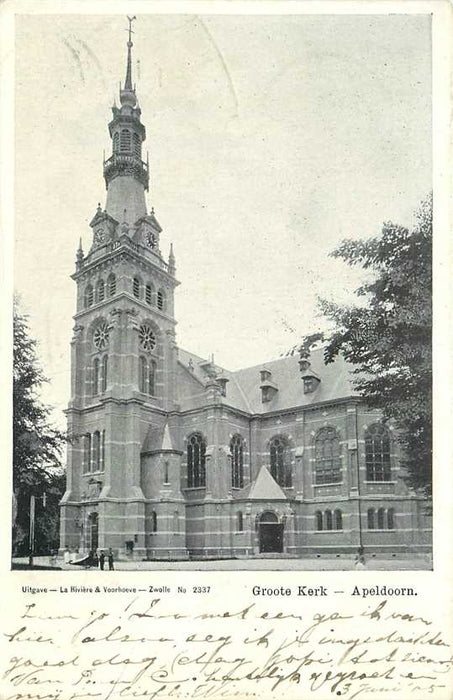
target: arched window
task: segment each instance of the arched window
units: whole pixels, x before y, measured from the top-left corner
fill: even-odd
[[[270,511],[264,511],[259,518],[259,523],[262,524],[277,524],[278,522],[278,517],[274,512]]]
[[[376,423],[368,428],[365,435],[366,478],[369,481],[388,481],[391,479],[390,458],[390,439],[388,431],[384,425],[380,423]]]
[[[154,396],[155,392],[155,379],[156,365],[155,361],[151,360],[149,363],[148,372],[148,389],[147,393],[152,396]]]
[[[147,304],[152,305],[153,301],[153,289],[151,284],[147,284],[145,290],[145,300]]]
[[[323,519],[322,512],[320,511],[316,511],[315,516],[316,526],[316,530],[318,531],[322,531],[323,529]]]
[[[165,461],[164,466],[164,484],[168,485],[170,483],[169,480],[169,462],[167,461]]]
[[[92,306],[94,302],[94,292],[93,288],[91,284],[89,284],[86,289],[85,292],[85,307],[88,307],[87,308]]]
[[[124,129],[121,131],[120,138],[120,149],[122,152],[125,151],[130,151],[131,149],[131,133],[128,129]]]
[[[93,456],[92,471],[99,471],[100,467],[100,432],[96,430],[93,436]]]
[[[93,362],[93,379],[92,390],[93,396],[97,395],[99,391],[99,359],[95,358]]]
[[[232,488],[243,488],[243,438],[239,435],[234,435],[230,442],[231,470]]]
[[[152,511],[151,517],[152,523],[152,532],[155,533],[157,532],[157,515],[155,511]]]
[[[114,296],[116,293],[116,278],[114,274],[110,274],[107,281],[108,285],[108,293],[110,297]]]
[[[292,485],[291,480],[291,471],[289,461],[289,451],[287,443],[285,439],[280,437],[276,437],[271,440],[270,447],[270,458],[271,474],[275,481],[282,487],[289,487]]]
[[[139,389],[141,393],[147,393],[147,362],[146,357],[140,356],[139,361]]]
[[[393,508],[389,508],[387,512],[387,525],[388,529],[393,529],[395,528],[394,519],[394,510]]]
[[[134,150],[135,155],[141,158],[141,140],[138,134],[134,132],[133,136],[133,140]]]
[[[102,359],[101,385],[101,392],[105,392],[107,388],[108,366],[108,356],[104,355]]]
[[[105,295],[105,288],[104,281],[101,279],[97,281],[96,294],[97,302],[101,302],[104,301]]]
[[[237,532],[243,532],[243,513],[240,511],[238,511],[236,517],[236,522]]]
[[[381,530],[385,528],[385,512],[384,508],[379,508],[377,514],[377,527],[380,531]]]
[[[113,137],[113,151],[114,153],[118,152],[119,148],[119,134],[120,133],[116,132]]]
[[[105,430],[102,430],[101,436],[101,440],[100,461],[100,470],[104,472],[105,460]]]
[[[332,511],[328,510],[326,510],[325,513],[325,529],[328,530],[332,530],[333,523],[332,520]]]
[[[161,289],[160,288],[157,294],[157,306],[159,310],[165,310],[165,294],[163,290]]]
[[[369,508],[367,512],[367,525],[368,529],[375,529],[375,511],[373,508]]]
[[[84,472],[91,472],[91,436],[89,433],[84,436],[84,455],[83,462]]]
[[[340,447],[338,435],[335,429],[331,427],[325,427],[318,431],[315,442],[315,480],[316,484],[322,484],[337,483],[341,481],[341,468]]]
[[[206,484],[205,461],[206,445],[201,433],[196,433],[189,436],[187,447],[187,485],[189,488],[194,487],[204,487]]]
[[[334,511],[334,529],[338,530],[342,530],[343,529],[342,518],[342,511],[338,509]]]
[[[140,298],[141,294],[141,286],[140,281],[138,278],[134,278],[133,281],[133,291],[134,297],[139,298]]]
[[[140,356],[139,361],[139,388],[140,392],[153,396],[154,396],[155,392],[156,361],[152,360],[148,361],[144,356]]]

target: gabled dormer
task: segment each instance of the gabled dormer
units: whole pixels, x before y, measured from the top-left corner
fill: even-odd
[[[148,249],[160,255],[160,236],[162,229],[155,216],[154,209],[152,209],[150,214],[145,215],[136,222],[135,227],[134,241],[144,246]]]
[[[118,222],[104,210],[102,210],[100,204],[98,204],[97,210],[93,218],[89,224],[93,231],[93,241],[89,253],[99,250],[103,252],[107,250],[107,245],[115,240]]]
[[[272,374],[270,370],[265,367],[260,370],[260,386],[262,403],[266,403],[271,401],[274,397],[278,391],[278,387],[276,383],[272,380]]]
[[[311,364],[308,353],[300,353],[299,366],[303,383],[304,394],[314,393],[318,387],[321,381],[320,377],[311,369]]]

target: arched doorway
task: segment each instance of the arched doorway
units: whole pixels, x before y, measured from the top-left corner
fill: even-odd
[[[90,551],[96,551],[98,547],[98,514],[95,512],[91,512],[88,517],[88,542]]]
[[[278,517],[273,511],[266,511],[259,517],[259,549],[260,553],[283,553],[283,524],[278,522]]]

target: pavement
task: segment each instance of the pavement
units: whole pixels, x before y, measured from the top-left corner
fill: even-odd
[[[304,559],[278,559],[274,558],[192,561],[115,561],[115,570],[134,571],[167,571],[171,570],[194,571],[257,571],[261,570],[276,571],[325,571],[330,570],[343,571],[355,569],[353,559],[326,558],[320,559],[316,558]],[[432,570],[432,561],[430,556],[426,555],[418,558],[400,558],[391,559],[371,558],[367,559],[365,569],[371,571]],[[98,570],[93,567],[88,568],[66,564],[62,558],[53,563],[54,567],[64,570],[88,572]],[[34,557],[34,565],[39,566],[53,566],[50,556]],[[13,564],[28,565],[28,557],[13,557]],[[105,570],[108,574],[108,565]]]

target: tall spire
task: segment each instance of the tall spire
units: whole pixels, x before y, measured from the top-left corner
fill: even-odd
[[[136,18],[136,16],[131,17],[127,16],[129,23],[129,29],[128,27],[129,36],[127,44],[128,51],[127,60],[127,64],[126,77],[124,86],[124,90],[133,91],[132,82],[131,53],[131,49],[133,45],[131,35],[133,32],[132,27],[132,23]]]
[[[127,209],[127,221],[130,226],[147,214],[144,190],[148,190],[149,180],[148,164],[142,161],[142,144],[146,137],[145,128],[140,119],[141,111],[137,104],[137,100],[132,80],[132,26],[135,16],[128,16],[127,66],[124,86],[120,82],[120,106],[114,104],[112,108],[113,119],[109,124],[109,130],[112,141],[112,154],[104,163],[104,176],[107,188],[106,212],[121,225],[125,221],[124,210]]]

